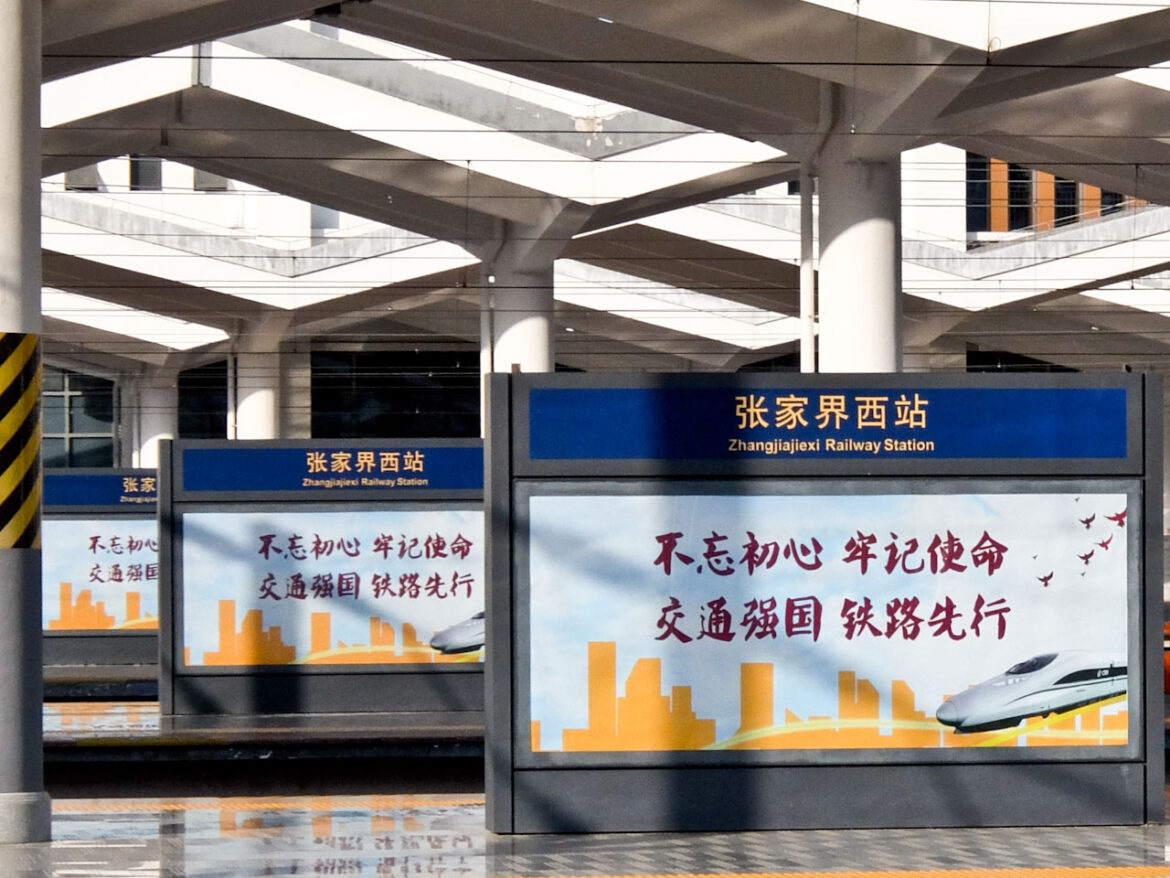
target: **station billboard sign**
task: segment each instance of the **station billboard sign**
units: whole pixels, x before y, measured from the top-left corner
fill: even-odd
[[[608,831],[623,828],[663,829],[957,824],[1023,820],[1025,804],[1002,811],[1003,764],[1019,770],[1025,803],[1060,776],[1115,787],[1119,823],[1160,810],[1161,650],[1160,533],[1160,388],[1140,376],[557,375],[494,378],[490,413],[488,682],[508,700],[489,715],[489,736],[506,733],[511,747],[494,753],[488,820],[501,831]],[[751,813],[715,802],[679,812],[668,798],[633,813],[604,793],[635,781],[664,790],[699,781],[714,789],[758,788]],[[849,790],[879,766],[894,800],[914,803],[882,815],[862,815]],[[923,787],[932,783],[971,787],[967,816]],[[1062,803],[1060,820],[1087,819],[1094,806],[1076,795]]]
[[[164,562],[172,602],[163,615],[168,622],[164,650],[170,673],[164,699],[168,711],[201,712],[200,704],[220,699],[226,713],[255,710],[260,700],[252,690],[263,680],[267,693],[284,691],[261,711],[370,710],[377,705],[424,708],[440,700],[446,674],[474,674],[445,684],[458,694],[453,703],[481,705],[485,581],[483,569],[483,450],[479,440],[344,440],[329,442],[180,442],[168,447],[165,495],[170,524]],[[402,675],[430,673],[432,678],[409,681]],[[202,702],[190,694],[202,689]]]

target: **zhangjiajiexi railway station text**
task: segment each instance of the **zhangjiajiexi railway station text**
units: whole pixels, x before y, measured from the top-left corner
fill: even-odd
[[[842,439],[825,437],[812,440],[784,439],[758,440],[747,440],[734,437],[729,440],[728,451],[734,453],[762,453],[770,456],[830,453],[860,454],[903,453],[930,453],[936,450],[935,442],[931,440],[889,438],[869,440]]]

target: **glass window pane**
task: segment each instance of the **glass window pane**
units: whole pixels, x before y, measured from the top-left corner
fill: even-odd
[[[459,437],[479,435],[479,363],[475,351],[385,352],[313,352],[311,400],[313,438],[408,437]]]
[[[70,456],[69,465],[77,467],[108,467],[113,465],[113,438],[96,437],[94,438],[81,438],[73,439]]]
[[[70,397],[70,431],[74,433],[112,433],[113,416],[111,393]]]
[[[63,397],[56,397],[50,396],[42,398],[43,433],[48,434],[62,434],[66,432],[65,413],[65,401]]]
[[[68,461],[66,453],[66,449],[65,440],[61,438],[46,438],[43,442],[42,446],[43,464],[46,467],[64,467],[68,466]]]
[[[225,438],[227,431],[227,365],[226,360],[181,372],[178,377],[178,434],[180,438]]]
[[[1056,220],[1058,225],[1067,224],[1078,220],[1078,188],[1076,182],[1061,178],[1057,178],[1054,185],[1055,211]]]
[[[43,371],[43,391],[62,391],[64,388],[64,374],[59,370],[50,366],[44,366]]]
[[[967,158],[966,180],[967,232],[981,232],[990,230],[990,160],[980,155],[968,153]]]
[[[1011,164],[1009,168],[1009,230],[1018,230],[1027,228],[1032,225],[1032,173],[1030,169]]]

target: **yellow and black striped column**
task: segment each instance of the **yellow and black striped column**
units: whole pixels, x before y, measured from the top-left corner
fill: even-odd
[[[50,802],[43,788],[42,732],[40,710],[42,695],[40,506],[42,497],[40,397],[42,374],[38,334],[6,331],[0,334],[0,667],[0,739],[7,743],[0,751],[0,845],[47,840],[51,832]]]
[[[42,285],[40,235],[40,110],[42,23],[42,4],[18,0],[0,0],[0,177],[4,181],[0,189],[0,670],[0,830],[0,846],[45,842],[51,837],[51,800],[44,788],[42,708],[43,692],[41,502],[40,349]]]
[[[41,434],[39,407],[42,374],[38,335],[19,333],[2,333],[0,337],[0,549],[40,548],[41,468],[40,464]]]

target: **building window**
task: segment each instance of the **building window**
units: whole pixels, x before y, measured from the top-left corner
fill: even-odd
[[[160,191],[162,187],[162,162],[161,158],[150,156],[137,156],[130,156],[130,191]]]
[[[1008,228],[1013,231],[1030,228],[1033,224],[1033,176],[1031,170],[1015,164],[1009,164],[1008,171]]]
[[[1094,219],[1145,204],[1142,200],[1043,172],[1036,172],[1021,166],[971,153],[966,153],[966,212],[967,232],[974,240],[985,240],[981,234],[1023,231],[1042,232],[1088,219]]]
[[[1103,216],[1121,211],[1126,205],[1126,197],[1120,193],[1104,190],[1101,193],[1101,213]]]
[[[224,439],[227,435],[227,360],[181,371],[178,377],[178,437],[185,439]]]
[[[310,207],[311,232],[312,242],[316,244],[326,240],[328,233],[337,231],[341,224],[341,215],[338,210],[314,204]]]
[[[111,381],[45,365],[42,397],[43,435],[43,458],[45,467],[110,467],[114,465],[115,433],[114,400],[115,384]]]
[[[386,351],[382,352],[316,352],[311,357],[312,438],[466,438],[480,436],[480,367],[478,351]]]
[[[205,171],[196,168],[193,172],[193,187],[195,191],[212,192],[219,192],[228,191],[229,187],[229,182],[227,178],[220,175]]]
[[[966,160],[966,221],[968,233],[986,232],[991,230],[991,200],[990,163],[989,158],[968,152]]]
[[[1075,181],[1057,177],[1054,184],[1054,209],[1055,221],[1058,226],[1074,222],[1079,218],[1078,187]]]
[[[64,176],[64,187],[66,191],[98,192],[103,190],[103,185],[97,165],[89,165],[67,171]]]

